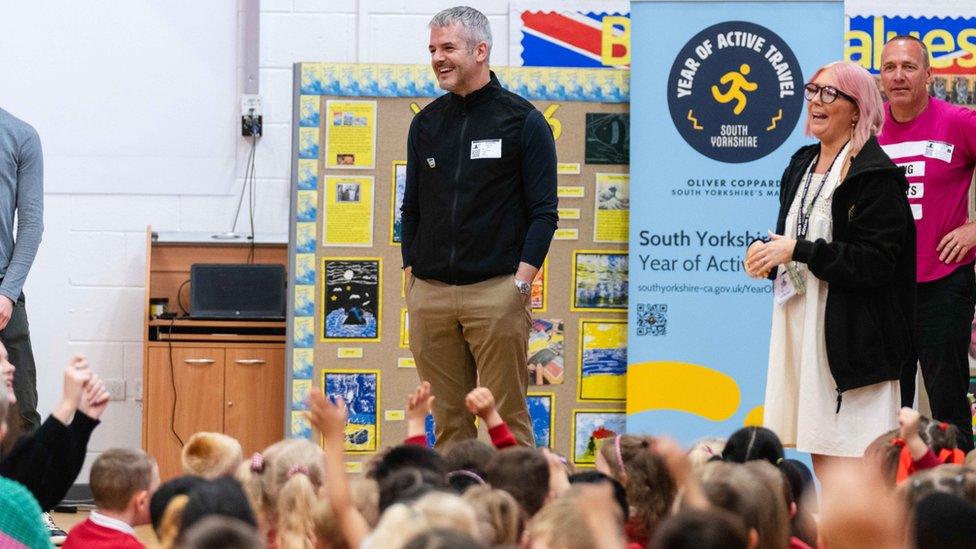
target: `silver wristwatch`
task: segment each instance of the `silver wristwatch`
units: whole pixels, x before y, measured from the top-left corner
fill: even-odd
[[[520,280],[516,278],[514,280],[515,285],[520,293],[524,295],[530,295],[531,291],[531,283]]]

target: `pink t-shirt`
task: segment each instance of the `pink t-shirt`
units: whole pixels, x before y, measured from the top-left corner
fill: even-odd
[[[976,259],[976,249],[971,249],[960,263],[945,264],[939,261],[938,244],[946,234],[968,221],[967,199],[976,161],[976,111],[930,97],[928,107],[918,116],[909,122],[899,123],[892,118],[889,105],[885,104],[886,118],[878,140],[884,150],[895,163],[905,168],[910,187],[908,197],[915,220],[917,231],[917,277],[919,283],[940,279],[950,274],[957,268]]]

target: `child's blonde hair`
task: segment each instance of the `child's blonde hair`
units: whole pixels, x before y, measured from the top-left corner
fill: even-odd
[[[715,437],[701,439],[695,442],[688,451],[688,457],[694,469],[697,469],[706,463],[713,460],[721,460],[722,455],[727,439]]]
[[[477,515],[471,505],[456,495],[443,492],[430,492],[411,504],[398,503],[391,506],[383,513],[377,526],[369,538],[368,548],[399,549],[418,534],[437,528],[442,528],[457,531],[468,535],[476,539],[480,539]]]
[[[465,491],[462,498],[471,504],[477,515],[481,526],[481,539],[490,545],[516,546],[519,542],[524,526],[523,514],[521,508],[512,496],[503,490],[493,489],[487,486],[474,486]]]
[[[209,480],[233,473],[243,460],[242,448],[240,443],[234,438],[224,434],[215,432],[198,432],[191,436],[183,448],[181,455],[181,463],[184,474],[199,476]]]
[[[314,506],[312,512],[314,533],[320,547],[327,547],[330,549],[350,549],[333,509],[331,503],[326,498],[322,498]]]
[[[705,495],[713,505],[730,511],[743,519],[747,528],[756,530],[759,537],[758,549],[778,549],[789,545],[789,517],[786,508],[782,483],[786,481],[774,475],[778,472],[773,465],[767,463],[741,464],[730,462],[711,462],[702,467],[698,472]]]
[[[173,497],[167,505],[161,520],[158,534],[161,549],[172,549],[176,547],[179,540],[182,522],[182,514],[188,502],[189,498],[186,494],[180,494]]]
[[[313,547],[314,532],[312,510],[324,480],[324,474],[321,448],[304,439],[287,439],[271,445],[263,452],[254,455],[249,463],[242,464],[237,475],[248,497],[259,511],[262,526],[275,531],[277,547],[285,548],[304,547],[309,549]]]

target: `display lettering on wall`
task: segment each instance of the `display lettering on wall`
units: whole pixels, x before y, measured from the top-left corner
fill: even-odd
[[[881,54],[884,44],[893,37],[899,35],[911,35],[921,40],[929,50],[931,66],[936,73],[976,75],[976,18],[922,17],[893,17],[876,15],[849,17],[849,29],[845,35],[845,59],[859,63],[874,74],[878,74],[881,67]]]

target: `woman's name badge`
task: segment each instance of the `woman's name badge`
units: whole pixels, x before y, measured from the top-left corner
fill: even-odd
[[[803,294],[805,289],[803,281],[797,269],[791,265],[789,265],[779,273],[774,282],[774,297],[776,304],[782,306],[793,297],[796,295]]]

